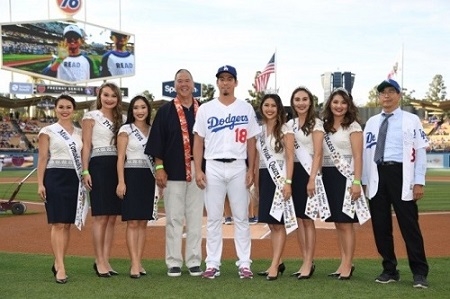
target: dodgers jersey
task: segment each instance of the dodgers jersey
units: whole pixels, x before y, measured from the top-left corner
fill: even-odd
[[[247,159],[247,140],[255,136],[260,133],[260,129],[256,119],[256,115],[252,106],[248,103],[242,100],[237,99],[231,104],[227,106],[223,104],[216,98],[213,100],[203,104],[198,109],[194,126],[193,131],[204,138],[205,146],[204,159],[219,159],[224,158]]]

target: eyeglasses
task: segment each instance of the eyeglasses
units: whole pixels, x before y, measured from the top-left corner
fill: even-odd
[[[380,93],[378,94],[380,97],[383,96],[390,96],[397,93],[397,91],[393,89],[388,89],[390,90],[386,90],[382,92],[378,92]]]

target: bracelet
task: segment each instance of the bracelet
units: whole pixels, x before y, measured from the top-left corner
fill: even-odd
[[[285,182],[285,184],[292,184],[292,180],[290,179],[286,179]]]
[[[353,185],[361,185],[361,181],[359,180],[353,180]]]
[[[155,170],[164,169],[164,165],[160,164],[162,165],[156,165]]]
[[[84,172],[83,170],[81,174],[84,175],[82,176],[90,174],[89,171],[90,170],[84,170]]]

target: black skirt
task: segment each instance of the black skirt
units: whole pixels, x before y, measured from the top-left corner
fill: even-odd
[[[92,182],[92,189],[90,193],[91,210],[92,216],[113,215],[121,215],[121,201],[116,194],[116,190],[118,182],[117,173],[117,156],[98,156],[91,158],[89,165],[89,170]]]
[[[270,211],[272,204],[275,191],[275,185],[267,169],[259,169],[259,207],[258,222],[270,224],[284,224],[283,218],[279,221],[278,221],[270,215]]]
[[[44,178],[44,185],[46,189],[46,202],[45,206],[47,213],[47,217],[48,223],[74,223],[75,219],[79,181],[78,175],[74,169],[53,168],[45,169]]]
[[[331,216],[325,222],[348,223],[354,223],[358,222],[357,216],[353,219],[348,216],[342,212],[343,203],[346,190],[346,183],[347,179],[342,175],[336,167],[322,167],[323,174],[323,178],[322,176],[324,186],[327,196],[330,208]]]
[[[126,193],[122,202],[122,221],[135,220],[152,220],[153,209],[155,193],[155,180],[153,175],[149,168],[125,168],[124,173],[126,185]]]
[[[309,176],[308,174],[300,162],[295,162],[294,167],[292,181],[292,196],[294,204],[297,219],[298,218],[307,219],[312,219],[305,215],[306,204],[307,200],[307,185],[309,180]]]

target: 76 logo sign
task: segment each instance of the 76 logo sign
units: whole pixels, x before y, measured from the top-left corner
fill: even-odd
[[[62,10],[65,14],[70,16],[75,14],[80,10],[82,2],[82,0],[58,0],[56,1],[59,9]]]

